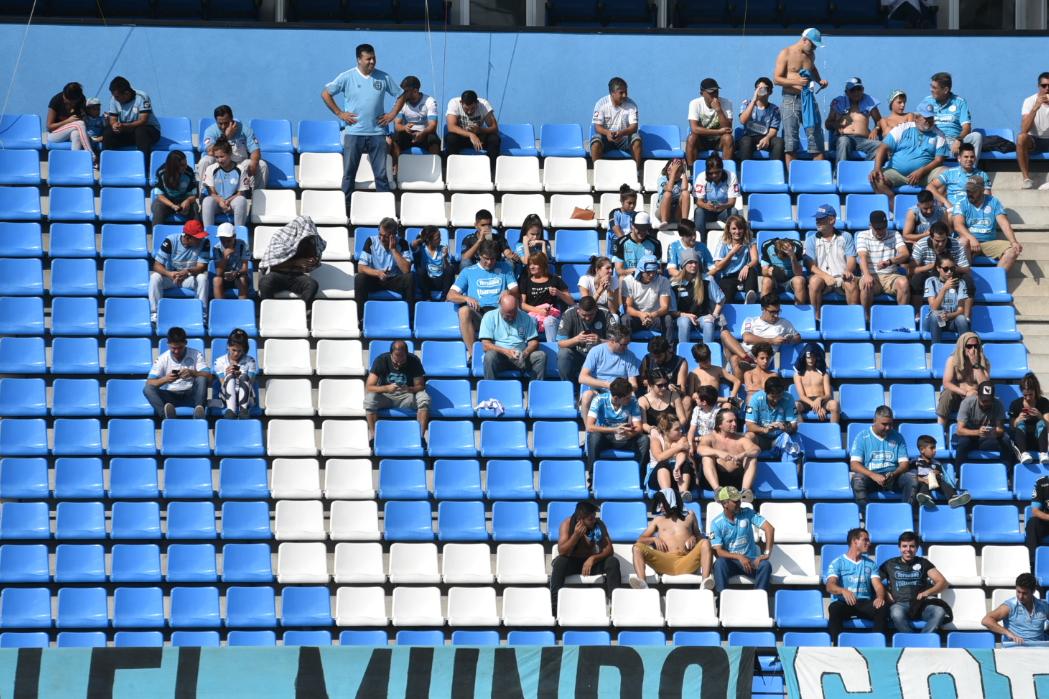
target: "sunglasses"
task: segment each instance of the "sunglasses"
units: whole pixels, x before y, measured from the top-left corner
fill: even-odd
[[[1040,83],[1039,86],[1039,88],[1044,89],[1049,89],[1049,83]]]
[[[967,349],[977,349],[981,346],[977,343],[968,343],[963,346]]]
[[[653,385],[656,388],[663,389],[668,388],[669,384],[667,383],[658,383]]]
[[[940,267],[939,269],[944,272],[953,274],[955,270],[955,266],[947,266],[945,267]]]

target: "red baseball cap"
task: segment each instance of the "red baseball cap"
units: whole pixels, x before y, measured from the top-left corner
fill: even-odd
[[[183,225],[183,234],[194,238],[201,239],[206,238],[207,234],[201,222],[197,220],[190,220]]]

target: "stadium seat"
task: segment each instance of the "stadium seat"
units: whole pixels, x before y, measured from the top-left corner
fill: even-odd
[[[889,390],[889,404],[892,409],[897,420],[932,420],[936,417],[935,412],[936,396],[932,387],[928,384],[892,384]]]
[[[880,377],[880,372],[876,366],[874,345],[870,343],[842,343],[835,346],[831,352],[829,364],[829,371],[833,379],[876,379]]]
[[[270,587],[246,586],[233,586],[226,591],[226,625],[231,628],[267,628],[276,626],[276,606],[274,589]]]
[[[247,499],[268,498],[269,492],[266,475],[266,462],[261,459],[222,458],[219,463],[219,479],[218,494],[221,499]]]
[[[926,365],[925,349],[923,345],[914,342],[894,343],[885,342],[881,347],[881,374],[884,379],[929,379],[930,373]]]
[[[472,459],[436,459],[434,465],[434,497],[438,500],[480,500],[482,496],[479,461]]]
[[[852,231],[861,231],[870,228],[869,216],[872,211],[881,211],[888,214],[890,210],[887,196],[883,194],[847,194],[845,201],[845,207],[847,214],[845,221],[845,229]],[[890,230],[894,227],[894,222],[890,218],[889,223]]]
[[[7,258],[43,258],[43,249],[41,227],[39,223],[21,222],[0,223],[0,257]],[[94,241],[92,237],[92,250]]]
[[[384,512],[385,528],[385,538],[389,541],[432,541],[434,537],[431,520],[432,516],[430,503],[423,501],[392,501],[385,504]]]
[[[542,192],[542,183],[540,176],[539,161],[537,157],[519,156],[521,157],[501,156],[496,161],[495,182],[496,190],[504,192]],[[507,201],[504,197],[502,215],[503,221],[514,220],[508,216]]]
[[[100,155],[100,173],[99,184],[103,187],[145,187],[147,183],[146,179],[145,162],[143,155],[140,151],[105,150]]]
[[[291,420],[278,419],[270,420],[267,426],[267,452],[268,456],[310,457],[317,456],[317,447],[312,422],[303,420]]]
[[[995,380],[1017,380],[1021,378],[1028,372],[1027,349],[1021,343],[1009,343],[1005,344],[984,344],[984,352],[994,369]]]
[[[1049,547],[1043,546],[1039,546],[1036,552],[1035,559],[1035,568],[1034,573],[1040,586],[1045,587],[1049,582]]]
[[[312,394],[312,387],[308,379],[269,379],[266,383],[265,413],[270,416],[301,417],[312,417],[315,413]]]
[[[427,392],[431,399],[430,411],[432,416],[438,418],[468,418],[473,416],[470,385],[468,381],[455,379],[434,379],[426,382]],[[414,410],[408,411],[393,409],[389,413],[400,416],[414,416]]]
[[[428,543],[409,544],[405,543],[395,543],[390,548],[389,562],[390,576],[390,582],[396,584],[436,584],[440,582],[436,544]]]
[[[826,305],[821,308],[820,329],[820,335],[824,341],[862,341],[870,339],[870,334],[867,330],[864,316],[861,306],[842,306]],[[807,161],[795,161],[795,163],[802,163]]]
[[[7,588],[0,592],[0,628],[11,629],[50,628],[52,624],[51,605],[51,597],[47,588],[39,587]]]
[[[205,333],[203,316],[204,310],[199,300],[195,298],[161,298],[158,303],[157,322],[157,333],[162,336],[166,334],[171,327],[182,327],[189,337],[203,337]]]
[[[262,456],[264,452],[261,421],[255,420],[228,419],[220,419],[215,422],[215,456],[240,456],[244,457],[257,456]]]
[[[528,447],[526,427],[524,421],[506,421],[486,420],[481,423],[480,435],[481,453],[482,458],[526,458],[530,456]]]
[[[829,194],[837,191],[833,179],[830,162],[826,160],[813,161],[805,160],[795,160],[790,163],[789,174],[789,191],[795,194],[806,193]]]
[[[953,648],[976,649],[989,649],[993,650],[995,646],[995,638],[993,634],[989,632],[971,632],[953,631],[948,633],[947,638],[947,648]]]
[[[106,259],[103,266],[103,294],[108,297],[144,297],[148,294],[149,270],[146,260],[140,259]]]
[[[528,417],[535,419],[574,419],[579,415],[575,403],[574,387],[570,381],[542,381],[529,384],[528,403]]]
[[[209,456],[211,452],[207,421],[195,420],[166,420],[161,427],[161,451],[164,456]]]
[[[726,627],[755,628],[772,628],[773,620],[769,613],[769,609],[767,593],[763,590],[752,590],[726,589],[720,595],[720,621]]]
[[[345,208],[345,198],[341,191],[309,190],[303,190],[300,202],[301,214],[312,218],[316,224],[341,226],[347,223]]]
[[[93,259],[53,259],[51,266],[51,295],[56,296],[87,296],[94,297],[98,295],[98,289],[96,265]],[[5,271],[0,264],[0,272]]]
[[[614,542],[634,542],[647,526],[647,518],[646,507],[643,502],[604,502],[601,508],[601,517],[607,526],[609,535]]]
[[[277,225],[283,225],[294,219],[298,213],[295,191],[288,189],[264,189],[254,191],[252,195],[251,214],[251,221],[256,224]]]
[[[876,502],[867,505],[864,519],[866,527],[870,533],[872,544],[895,543],[900,532],[913,530],[914,522],[912,505],[908,503],[892,503]]]
[[[38,187],[20,186],[18,187],[6,187],[0,188],[0,211],[4,211],[4,218],[11,221],[39,221],[41,217],[40,194]],[[50,211],[49,218],[63,220],[94,220],[93,200],[91,210],[91,217],[84,219],[72,219],[66,218],[67,213],[66,206],[67,199],[60,193],[59,188],[51,189]],[[89,198],[91,193],[89,188],[77,188],[78,194],[83,195],[85,189]],[[57,202],[62,208],[56,208],[56,193],[58,197]]]
[[[976,543],[991,544],[1019,544],[1024,542],[1024,534],[1019,524],[1019,514],[1015,505],[977,505],[972,508],[972,529]]]
[[[362,360],[363,354],[360,341],[354,340],[319,340],[317,344],[317,372],[323,375],[332,376],[347,375],[360,376],[366,373]],[[286,368],[282,373],[312,373],[309,358],[308,343],[301,341],[297,341],[296,348],[295,361]],[[305,347],[305,354],[301,353]]]
[[[161,539],[160,513],[158,504],[154,502],[117,502],[112,505],[111,539]]]
[[[431,421],[429,428],[428,455],[432,457],[461,458],[476,458],[477,450],[474,443],[473,424],[464,420],[445,421]]]
[[[97,302],[94,298],[60,297],[52,300],[52,334],[58,336],[97,336],[99,331],[99,324]]]
[[[974,547],[969,545],[932,545],[928,547],[927,556],[931,563],[950,581],[953,586],[979,586],[983,584],[983,580],[978,571],[976,561],[976,553]],[[925,526],[923,522],[920,526],[925,541],[931,541],[925,534]]]
[[[573,421],[559,420],[557,421],[538,421],[534,423],[533,429],[534,457],[538,459],[578,459],[582,456],[579,441],[578,425]]]
[[[485,512],[483,503],[476,501],[447,501],[438,503],[438,516],[437,523],[439,541],[463,542],[488,541],[488,535],[485,523]]]
[[[25,545],[6,544],[0,547],[0,580],[3,584],[24,583],[49,584],[50,577],[47,548],[43,544]],[[101,561],[101,547],[98,547],[99,560]],[[102,566],[102,582],[106,578]],[[56,562],[56,580],[59,572]]]
[[[991,588],[1004,588],[1013,587],[1018,573],[1030,573],[1030,552],[1025,546],[1015,545],[989,545],[982,548],[981,555],[981,575],[985,586]]]
[[[599,500],[640,500],[643,496],[639,481],[639,471],[638,464],[633,461],[609,460],[598,460],[594,462],[593,473],[593,485],[594,497]]]
[[[1004,269],[997,267],[973,267],[972,272],[973,282],[975,289],[975,301],[983,303],[1011,303],[1013,299],[1012,294],[1009,293]]]
[[[586,152],[583,146],[582,131],[578,124],[543,124],[540,131],[541,154],[543,158],[558,157],[586,157]]]
[[[94,379],[56,379],[52,385],[52,416],[57,417],[96,417],[101,415],[102,409],[100,398],[98,381]]]
[[[59,418],[54,421],[53,430],[54,445],[51,453],[58,456],[100,456],[102,452],[102,440],[99,419],[77,419]]]
[[[424,453],[418,423],[406,421],[392,420],[379,420],[376,425],[374,451],[376,456],[383,457],[422,457]],[[436,442],[438,438],[434,430],[435,426],[442,423],[431,423],[430,430],[430,437],[432,442]]]
[[[0,118],[0,147],[7,149],[17,149],[40,150],[42,146],[41,138],[42,128],[40,118],[35,114],[2,114]]]
[[[53,258],[89,258],[92,262],[97,254],[95,242],[96,232],[94,225],[89,223],[53,223],[50,227],[50,238],[49,255]],[[18,258],[23,255],[13,255]]]
[[[923,540],[930,543],[968,543],[972,541],[972,536],[967,528],[966,514],[963,508],[954,509],[940,506],[934,508],[922,507],[919,512],[919,527]]]
[[[462,335],[459,327],[458,316],[454,304],[447,302],[434,302],[424,301],[416,304],[414,313],[415,325],[415,337],[424,340],[454,340],[461,339]]]
[[[806,459],[817,460],[838,460],[846,458],[846,450],[842,448],[841,433],[837,425],[826,423],[803,423],[798,425],[797,436],[804,450]]]
[[[212,299],[209,304],[208,321],[208,336],[216,338],[226,338],[235,329],[243,330],[251,337],[255,337],[257,333],[255,322],[255,302],[248,300]]]
[[[31,335],[42,336],[44,332],[44,322],[43,299],[39,297],[28,297],[24,298],[12,297],[0,297],[0,335],[6,336],[13,335]]]
[[[45,500],[49,498],[50,492],[48,481],[48,465],[46,459],[35,457],[33,458],[0,458],[0,497],[7,499]],[[0,561],[0,568],[4,567]],[[62,458],[58,461],[67,461]]]
[[[749,198],[748,205],[751,225],[758,230],[797,230],[797,225],[793,217],[789,194],[769,194],[763,193],[753,195]]]
[[[973,308],[972,317],[972,330],[977,333],[984,342],[1020,342],[1022,338],[1016,326],[1015,309],[1010,306],[992,306],[978,305]]]
[[[813,539],[815,543],[844,543],[848,530],[859,525],[859,509],[855,502],[843,503],[834,503],[818,502],[813,507]]]
[[[490,584],[494,581],[489,547],[485,544],[449,544],[444,547],[442,565],[442,581],[447,584]],[[536,526],[538,532],[538,513],[536,513]]]
[[[327,536],[324,524],[324,507],[322,502],[318,500],[304,500],[300,501],[286,500],[280,500],[276,503],[274,522],[274,535],[277,540],[296,541],[324,540]]]
[[[876,407],[885,403],[883,387],[879,384],[849,384],[840,384],[839,391],[839,401],[844,417],[850,421],[861,420],[865,421],[872,420],[874,416],[874,411]]]
[[[446,180],[449,191],[478,192],[491,192],[494,187],[492,179],[491,163],[488,157],[483,155],[474,155],[452,154],[447,157],[446,168]]]
[[[747,160],[742,162],[740,182],[742,193],[787,193],[789,189],[785,179],[783,166],[779,161],[767,160]]]
[[[333,540],[350,540],[371,541],[380,539],[378,524],[377,504],[373,501],[337,501],[332,504],[330,514],[330,535]],[[431,531],[428,519],[424,523],[427,533]],[[433,535],[422,537],[428,541]],[[387,531],[389,534],[389,521],[387,521]]]
[[[567,628],[576,627],[607,627],[610,622],[603,590],[591,588],[569,588],[565,587],[559,592],[557,606],[557,622],[559,626]]]
[[[379,465],[378,491],[379,497],[383,500],[425,500],[430,496],[426,480],[426,463],[421,459],[383,459]]]
[[[218,581],[214,544],[173,544],[168,547],[167,581],[172,583],[191,582],[213,583]]]
[[[273,580],[270,550],[268,544],[258,543],[256,544],[227,544],[223,546],[222,553],[223,564],[222,581],[228,583],[232,582],[241,583],[267,583]],[[222,511],[226,511],[225,504]]]
[[[211,462],[205,458],[167,458],[164,463],[164,487],[162,493],[165,499],[190,499],[211,500],[212,494]]]
[[[535,490],[533,484],[533,476],[532,463],[526,459],[492,459],[487,462],[486,473],[486,498],[490,500],[535,500]]]
[[[494,502],[492,509],[492,540],[498,542],[539,542],[542,537],[539,517],[538,504],[533,500],[528,502]]]
[[[366,301],[364,315],[364,336],[368,338],[407,339],[411,337],[408,314],[408,304],[402,301]]]
[[[0,337],[0,374],[43,374],[47,372],[45,357],[44,343],[42,338]],[[81,341],[81,338],[56,338],[52,345],[53,366],[52,371],[57,374],[65,373],[64,350],[61,357],[55,359],[55,354],[62,345],[58,340],[71,341]],[[91,373],[90,354],[82,354],[83,370],[74,373]],[[95,350],[94,374],[98,372],[97,355],[97,343],[91,339]],[[54,344],[58,342],[58,350]]]
[[[100,210],[99,217],[103,222],[134,223],[146,221],[148,217],[145,205],[145,195],[142,189],[127,187],[102,187],[100,195]],[[86,220],[81,217],[74,220]]]
[[[849,161],[837,163],[837,177],[838,191],[843,194],[874,194],[868,178],[873,166],[873,161]],[[888,207],[882,210],[888,212]]]
[[[382,546],[377,543],[355,543],[343,542],[336,545],[334,561],[334,578],[336,583],[381,584],[387,580],[383,563]]]
[[[968,492],[975,501],[1007,501],[1013,499],[1013,495],[1009,488],[1006,468],[1004,464],[998,463],[966,463],[960,465],[960,489]]]
[[[772,523],[776,530],[777,540],[786,543],[807,543],[811,541],[807,523],[807,516],[804,505],[799,502],[766,502],[761,505],[760,514]],[[794,464],[785,464],[793,468]]]
[[[839,636],[837,643],[837,647],[858,648],[886,648],[886,643],[885,634],[878,632],[872,632],[866,631],[862,632],[844,631]]]
[[[165,624],[164,603],[164,595],[159,587],[117,587],[114,592],[114,604],[113,623],[114,627],[119,629],[140,628],[163,628]]]
[[[343,150],[338,122],[330,119],[324,120],[300,120],[298,127],[298,147],[300,154],[315,153],[336,153],[341,154]]]
[[[0,417],[45,417],[47,413],[47,401],[44,380],[37,378],[24,378],[18,379],[8,378],[0,380]]]
[[[107,298],[104,305],[105,327],[105,336],[110,337],[151,337],[153,330],[150,320],[149,302],[144,298]]]
[[[300,166],[298,182],[303,189],[340,189],[343,177],[343,165],[341,153],[304,153],[300,154]]]
[[[175,629],[184,628],[202,629],[207,628],[217,628],[221,625],[219,609],[219,594],[216,587],[175,587],[171,589],[170,600],[170,626]]]
[[[25,296],[43,296],[44,290],[42,265],[40,259],[19,259],[0,259],[0,295],[8,297]]]
[[[128,499],[159,499],[158,473],[155,459],[151,458],[117,457],[110,460],[110,480],[109,493],[111,498]],[[140,424],[148,423],[152,425],[152,421],[137,421],[133,421]],[[113,436],[111,432],[111,454]],[[110,421],[112,433],[112,425],[114,421]]]
[[[261,149],[266,152],[294,152],[291,124],[287,119],[251,119],[250,126],[260,144]]]

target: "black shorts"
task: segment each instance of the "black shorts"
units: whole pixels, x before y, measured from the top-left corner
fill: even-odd
[[[440,140],[435,133],[428,134],[423,140],[422,144],[418,144],[413,142],[412,134],[405,132],[396,132],[393,136],[393,141],[402,153],[408,152],[412,146],[420,147],[427,151],[434,147],[440,148]]]

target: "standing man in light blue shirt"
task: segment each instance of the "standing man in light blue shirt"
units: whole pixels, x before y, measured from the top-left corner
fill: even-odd
[[[376,191],[390,192],[386,169],[387,144],[386,129],[403,107],[406,99],[390,75],[375,68],[376,62],[375,49],[369,44],[361,44],[356,47],[357,66],[340,74],[322,89],[321,97],[329,110],[343,122],[344,174],[342,189],[349,204],[362,154],[368,154],[375,179]],[[384,94],[397,96],[393,107],[388,113],[384,108]],[[339,109],[334,100],[334,95],[343,95],[343,106]]]
[[[957,156],[962,142],[974,144],[977,163],[979,160],[982,148],[982,134],[972,130],[971,114],[966,100],[952,92],[952,76],[946,72],[938,72],[930,77],[930,96],[926,97],[920,105],[929,105],[933,112],[937,128],[946,136],[951,154]]]
[[[853,441],[850,451],[851,484],[856,501],[862,511],[866,505],[868,491],[899,491],[904,502],[913,504],[917,486],[916,472],[910,470],[908,452],[902,435],[894,429],[894,416],[890,406],[882,405],[876,409],[874,419],[870,428],[859,433]]]
[[[479,335],[484,352],[484,379],[497,379],[499,371],[514,370],[530,373],[532,380],[543,380],[545,376],[546,356],[539,346],[537,324],[533,318],[519,309],[517,297],[511,293],[504,293],[499,300],[499,308],[485,314],[481,321]]]
[[[153,112],[152,104],[149,95],[142,91],[134,89],[126,78],[117,75],[110,83],[109,87],[112,97],[106,112],[107,122],[102,135],[102,149],[113,149],[133,145],[144,153],[149,153],[160,137],[160,124]]]

